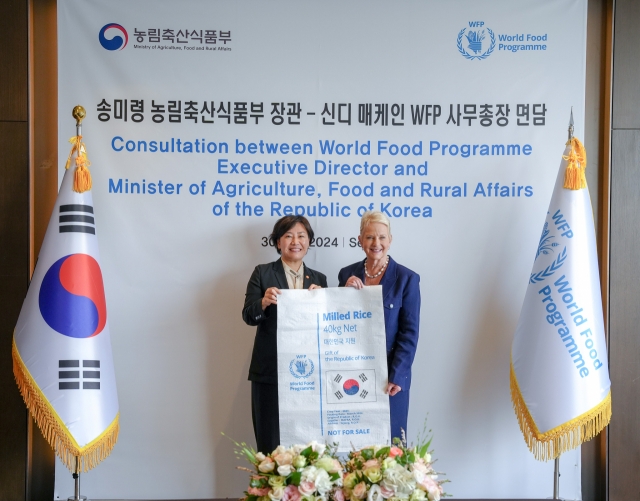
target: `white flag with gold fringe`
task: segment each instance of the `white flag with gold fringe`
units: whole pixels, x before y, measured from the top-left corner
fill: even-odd
[[[579,140],[572,138],[567,144],[538,246],[512,348],[510,378],[513,405],[527,445],[538,460],[553,459],[597,435],[609,422],[611,415],[611,398],[593,215],[585,177],[586,154]]]
[[[64,464],[73,471],[86,471],[94,467],[110,454],[118,436],[119,410],[104,290],[97,239],[87,155],[81,135],[71,139],[73,147],[32,279],[14,333],[12,354],[15,378],[27,406],[44,435]]]

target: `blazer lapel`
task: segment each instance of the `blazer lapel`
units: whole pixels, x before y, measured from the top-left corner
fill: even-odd
[[[394,260],[389,256],[389,262],[387,266],[387,269],[382,278],[379,284],[383,286],[383,301],[392,289],[397,277],[397,266]]]
[[[289,288],[281,258],[274,263],[274,273],[280,289],[287,289]]]
[[[313,283],[314,276],[311,274],[309,270],[303,262],[303,289],[307,290]]]

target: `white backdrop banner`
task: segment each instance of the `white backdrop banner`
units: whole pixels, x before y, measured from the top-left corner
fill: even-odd
[[[390,431],[389,398],[385,391],[388,382],[384,315],[382,303],[382,286],[374,286],[359,290],[348,288],[335,288],[308,290],[283,290],[278,300],[278,381],[281,443],[291,445],[315,440],[330,443],[339,443],[339,451],[349,451],[352,447],[363,448],[373,444],[389,443]]]
[[[421,275],[421,337],[413,366],[408,438],[413,441],[428,415],[440,468],[454,481],[447,490],[457,497],[548,497],[553,465],[536,462],[524,443],[511,405],[508,380],[511,343],[556,175],[557,160],[573,105],[577,136],[583,135],[587,0],[500,0],[340,1],[62,0],[58,2],[60,167],[64,165],[68,139],[74,132],[71,108],[81,103],[88,111],[82,128],[92,161],[93,188],[120,401],[121,433],[113,453],[100,467],[84,476],[83,487],[93,498],[217,498],[238,496],[247,484],[221,431],[241,440],[252,441],[248,369],[255,330],[241,322],[245,286],[255,265],[278,259],[267,238],[276,219],[297,212],[308,217],[317,236],[304,262],[327,275],[330,286],[336,286],[339,269],[365,257],[357,242],[360,213],[373,207],[392,219],[392,258]],[[579,450],[562,456],[562,497],[580,498]],[[61,467],[57,474],[57,496],[70,496],[73,481]]]

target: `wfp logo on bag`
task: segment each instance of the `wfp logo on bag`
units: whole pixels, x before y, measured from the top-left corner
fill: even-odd
[[[296,378],[307,378],[313,374],[314,370],[314,365],[312,360],[306,357],[306,355],[297,355],[296,359],[291,360],[289,367],[290,373]]]
[[[124,27],[115,23],[110,23],[104,26],[103,26],[99,33],[99,41],[104,49],[111,51],[121,50],[125,48],[128,42],[128,34]],[[110,31],[112,38],[108,39],[106,36],[106,32],[110,30],[115,30],[120,32],[121,36]]]
[[[470,60],[477,59],[481,60],[487,58],[495,50],[495,36],[493,30],[484,27],[484,21],[469,21],[469,28],[463,28],[459,33],[457,39],[457,47],[459,51],[465,58]]]

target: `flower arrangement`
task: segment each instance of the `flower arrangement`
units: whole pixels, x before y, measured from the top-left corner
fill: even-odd
[[[240,468],[251,473],[249,487],[245,493],[244,501],[344,501],[344,497],[336,497],[336,492],[341,492],[342,481],[344,469],[342,464],[336,457],[336,445],[328,446],[314,441],[306,445],[295,445],[289,448],[279,446],[271,453],[266,455],[256,451],[244,443],[240,444],[236,442],[236,454],[245,458],[253,465],[254,469]]]
[[[438,501],[445,495],[443,485],[448,480],[440,480],[434,468],[430,450],[431,439],[422,444],[408,447],[404,439],[395,438],[391,446],[377,445],[350,452],[345,462],[337,458],[337,444],[326,445],[313,441],[306,445],[297,445],[287,448],[280,446],[268,455],[257,452],[246,444],[235,442],[237,455],[247,460],[253,465],[253,469],[238,467],[252,474],[243,501]]]
[[[395,501],[403,500],[416,501],[428,500],[437,501],[444,495],[443,480],[438,480],[438,475],[433,468],[429,447],[431,440],[420,446],[407,447],[401,440],[396,438],[393,446],[375,446],[351,452],[345,465],[346,474],[343,481],[343,495],[335,495],[336,501],[347,499],[351,501],[367,500],[368,501],[380,501],[384,500]]]

